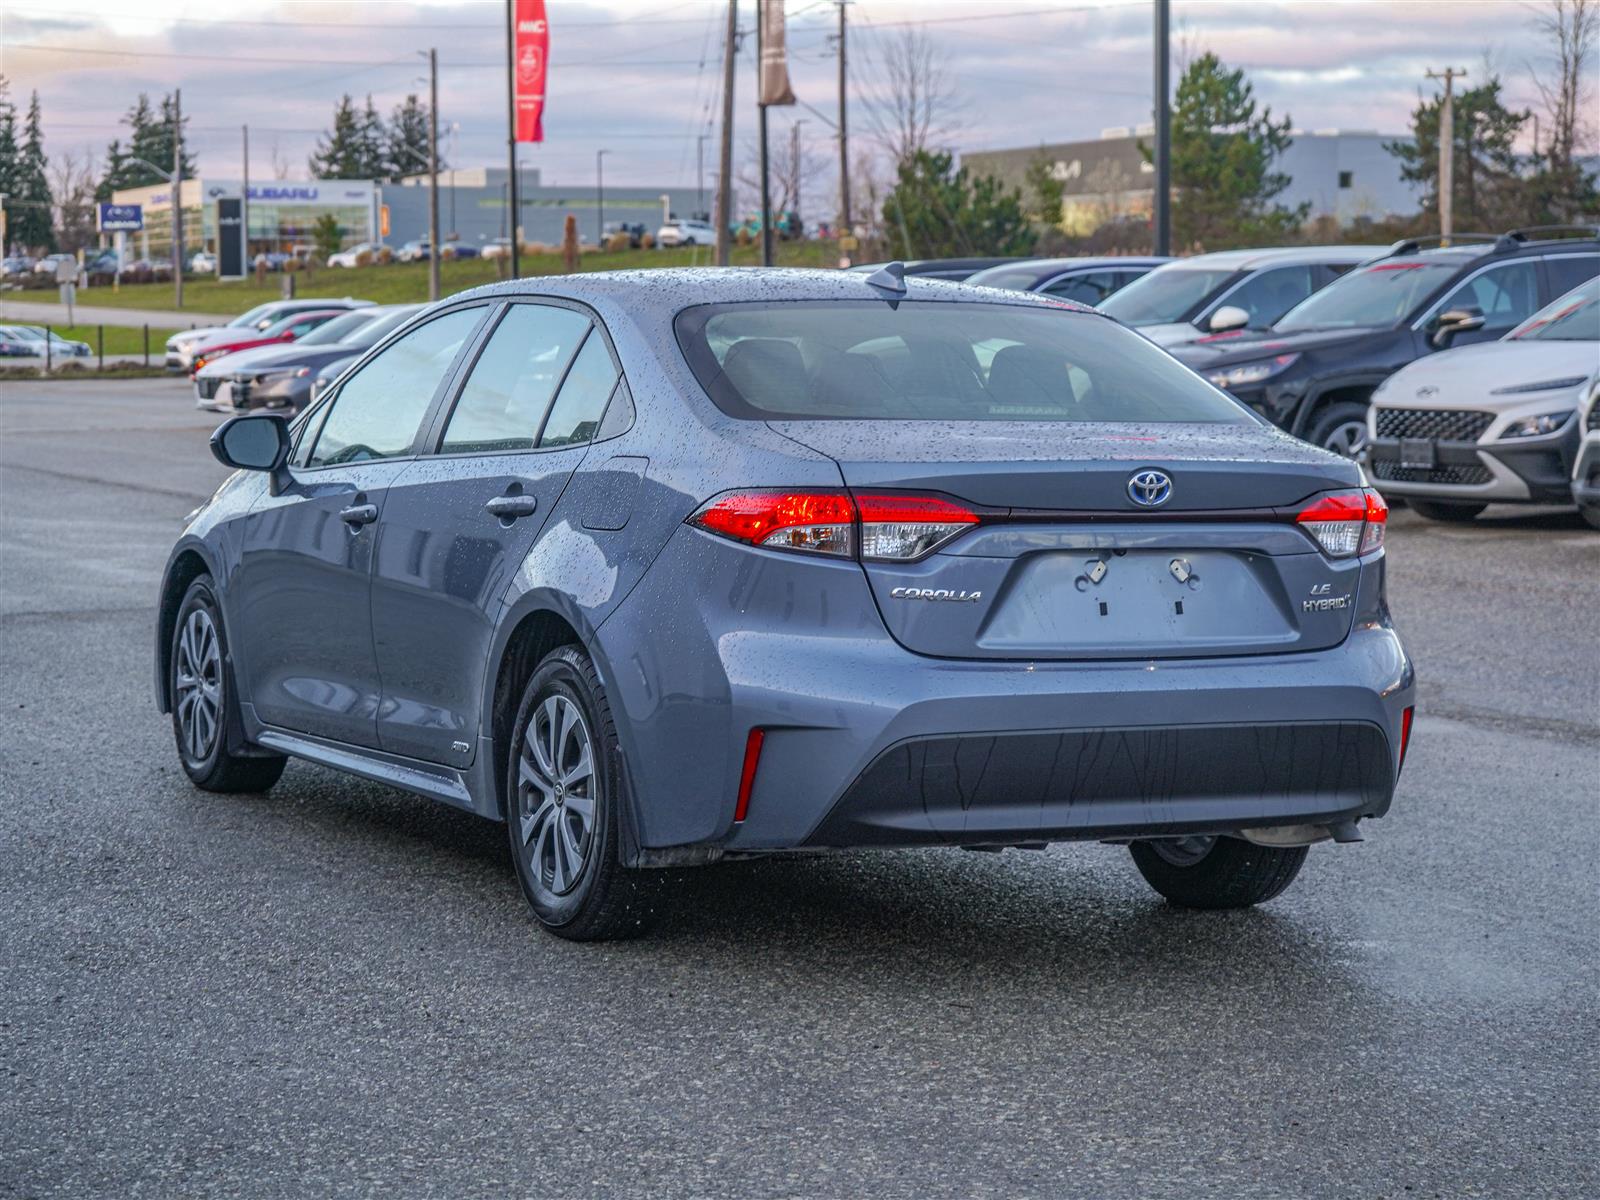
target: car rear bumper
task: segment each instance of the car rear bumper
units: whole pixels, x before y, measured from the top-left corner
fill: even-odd
[[[685,530],[679,538],[699,538],[700,569],[733,555],[700,584],[674,578],[672,546],[602,629],[598,641],[627,764],[639,844],[670,862],[697,846],[732,852],[866,845],[1005,844],[1069,839],[1142,837],[1379,816],[1387,811],[1398,772],[1402,712],[1415,701],[1413,668],[1377,597],[1381,566],[1365,573],[1355,629],[1339,646],[1317,651],[1232,657],[1128,661],[958,661],[915,655],[888,637],[859,567],[728,548]],[[744,821],[733,820],[748,738],[754,728],[764,732]]]
[[[1374,438],[1368,443],[1367,466],[1374,484],[1383,494],[1479,503],[1567,503],[1578,439],[1575,421],[1567,429],[1545,436],[1487,442],[1434,442],[1420,455],[1396,438]]]

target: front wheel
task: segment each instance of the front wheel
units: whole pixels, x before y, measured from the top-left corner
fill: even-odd
[[[1407,497],[1407,505],[1420,516],[1431,521],[1453,523],[1465,523],[1471,521],[1484,511],[1487,505],[1480,503],[1453,503],[1419,499]]]
[[[1318,446],[1352,459],[1356,458],[1365,450],[1368,438],[1367,425],[1367,406],[1360,403],[1344,402],[1331,405],[1318,415],[1305,439]]]
[[[1234,909],[1252,906],[1276,897],[1296,878],[1307,856],[1308,846],[1281,848],[1259,846],[1239,838],[1209,835],[1133,842],[1129,847],[1133,861],[1148,884],[1174,905],[1197,909]]]
[[[507,825],[511,854],[524,895],[539,921],[550,932],[571,940],[602,940],[641,932],[653,914],[654,873],[623,867],[619,852],[622,769],[612,714],[592,662],[580,648],[568,645],[551,652],[541,663],[524,690],[508,758]]]

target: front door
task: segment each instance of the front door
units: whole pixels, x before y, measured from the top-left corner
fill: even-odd
[[[244,521],[238,584],[239,609],[233,649],[246,677],[242,687],[259,720],[280,728],[362,746],[375,746],[379,683],[372,636],[371,575],[377,531],[393,483],[411,463],[426,416],[462,345],[485,313],[482,307],[448,313],[412,330],[350,376],[304,432],[287,483],[276,495],[265,495]]]
[[[439,429],[437,453],[417,460],[396,482],[389,495],[377,545],[372,604],[374,640],[383,695],[377,722],[380,746],[388,752],[461,767],[471,761],[481,714],[484,665],[506,589],[552,514],[570,477],[584,457],[619,375],[605,339],[583,310],[540,303],[512,303],[506,310],[460,387],[455,403]]]

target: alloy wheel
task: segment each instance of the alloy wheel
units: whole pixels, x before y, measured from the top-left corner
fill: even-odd
[[[1324,440],[1324,448],[1348,458],[1355,459],[1365,450],[1367,442],[1367,426],[1364,420],[1343,422],[1335,427]]]
[[[1185,837],[1169,839],[1152,839],[1147,843],[1161,859],[1173,866],[1186,867],[1199,863],[1211,850],[1217,839],[1212,835],[1191,835]]]
[[[538,704],[528,722],[519,759],[518,813],[521,842],[529,878],[557,897],[571,892],[577,885],[595,841],[595,761],[590,731],[579,706],[563,695],[551,695]]]
[[[175,678],[176,707],[183,748],[192,762],[201,763],[207,759],[215,745],[221,729],[222,695],[222,664],[216,628],[210,614],[202,607],[190,612],[180,632],[176,649]]]

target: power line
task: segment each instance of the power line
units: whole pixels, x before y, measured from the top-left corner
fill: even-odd
[[[37,44],[8,46],[9,51],[36,51],[143,59],[152,58],[206,61],[223,68],[238,62],[318,67],[338,65],[355,67],[414,66],[407,60],[356,60],[291,58],[233,55],[221,58],[213,54],[97,49]],[[562,66],[694,66],[697,60],[620,60],[614,57],[588,60],[562,60]],[[486,61],[452,61],[443,65],[455,67],[504,67],[504,60]]]
[[[342,29],[421,30],[453,31],[471,29],[504,31],[501,23],[431,22],[397,25],[393,22],[336,22],[231,18],[210,19],[202,17],[166,16],[123,12],[116,15],[116,21],[134,20],[165,24],[196,24],[210,26],[236,26],[338,30]],[[552,29],[603,28],[642,24],[679,24],[699,22],[701,17],[666,18],[644,15],[605,21],[551,21]],[[7,10],[43,13],[53,17],[76,16],[103,20],[106,14],[92,10],[77,10],[43,6],[9,4]],[[698,0],[688,0],[653,11],[660,13],[677,11],[696,4]]]

